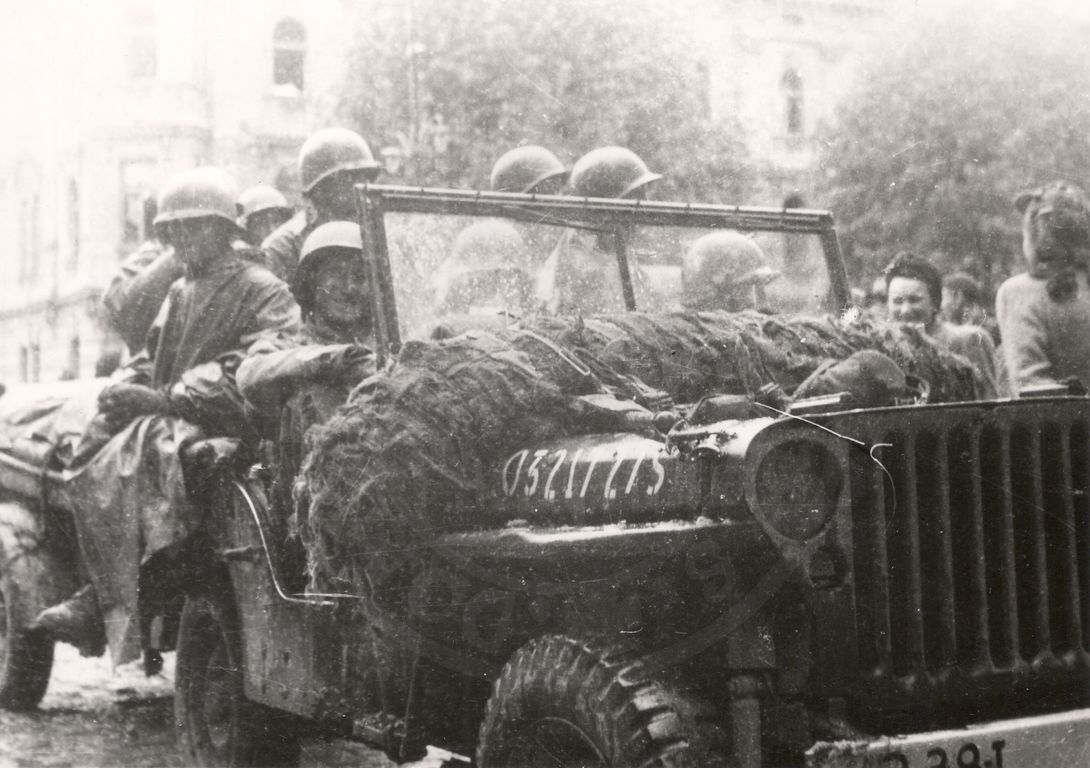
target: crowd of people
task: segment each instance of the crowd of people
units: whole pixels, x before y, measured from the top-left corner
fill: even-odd
[[[971,362],[985,384],[987,396],[1015,397],[1038,388],[1067,387],[1080,392],[1090,381],[1090,292],[1086,283],[1090,261],[1090,201],[1080,188],[1061,181],[1019,195],[1014,206],[1022,216],[1023,244],[1026,271],[1010,277],[999,288],[993,305],[989,306],[982,284],[964,271],[945,276],[927,260],[907,252],[898,253],[869,292],[855,291],[862,310],[873,319],[915,324],[935,340]]]
[[[179,173],[162,187],[154,217],[155,237],[124,262],[104,297],[105,311],[132,355],[99,395],[95,428],[87,431],[68,468],[75,484],[86,483],[75,521],[90,580],[75,596],[39,615],[36,627],[94,654],[108,642],[118,664],[133,656],[141,568],[177,548],[202,521],[185,481],[184,448],[198,437],[231,429],[268,440],[279,472],[272,501],[290,514],[306,429],[328,418],[353,386],[375,370],[368,276],[356,217],[355,184],[376,180],[381,170],[363,137],[336,127],[317,132],[304,143],[298,156],[304,208],[296,213],[277,190],[261,185],[238,194],[228,173],[208,166]],[[1076,187],[1058,183],[1020,197],[1028,271],[1009,280],[999,289],[994,316],[983,307],[981,285],[966,274],[943,277],[933,265],[909,253],[896,255],[873,294],[860,299],[865,312],[893,322],[910,324],[974,365],[987,397],[1017,394],[1029,385],[1090,379],[1090,287],[1087,282],[1090,205]],[[520,254],[519,233],[504,221],[482,221],[463,230],[442,270],[447,279],[440,301],[455,312],[491,290],[564,313],[577,291],[599,291],[599,311],[624,310],[610,243],[569,229],[531,280]],[[489,180],[494,191],[552,193],[566,189],[575,196],[642,199],[659,176],[629,149],[603,146],[588,153],[570,169],[542,147],[520,147],[498,158]],[[681,260],[682,306],[692,311],[757,309],[765,286],[779,277],[752,239],[730,232],[714,232],[694,240]]]

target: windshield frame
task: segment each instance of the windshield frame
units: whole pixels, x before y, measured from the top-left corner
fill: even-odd
[[[359,219],[372,280],[378,290],[371,292],[378,364],[384,366],[389,355],[397,353],[401,346],[401,336],[384,220],[385,213],[419,213],[503,218],[532,223],[549,223],[561,226],[611,233],[626,307],[630,312],[636,309],[631,271],[624,232],[635,226],[654,226],[736,230],[745,233],[761,232],[817,235],[822,246],[833,308],[846,309],[851,303],[849,285],[831,212],[817,209],[795,209],[580,197],[367,184],[357,184],[356,189]]]

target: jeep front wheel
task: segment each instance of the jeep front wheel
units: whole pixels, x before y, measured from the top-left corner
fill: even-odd
[[[182,613],[178,637],[175,679],[175,717],[180,746],[197,765],[209,768],[232,768],[247,766],[293,765],[299,761],[300,747],[299,736],[283,716],[244,698],[242,660],[238,626],[232,605],[226,599],[201,595],[188,598]]]
[[[516,652],[495,684],[480,731],[477,764],[482,768],[505,768],[509,766],[660,766],[664,768],[727,765],[724,734],[708,717],[699,701],[671,690],[644,672],[639,656],[607,641],[587,641],[555,635],[535,639]]]
[[[39,704],[48,686],[53,662],[54,642],[47,634],[26,629],[39,613],[53,601],[46,589],[53,563],[37,543],[26,512],[8,503],[0,506],[0,708],[12,710],[33,709]]]

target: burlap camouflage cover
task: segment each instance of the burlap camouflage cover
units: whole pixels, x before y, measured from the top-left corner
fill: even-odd
[[[479,509],[491,473],[514,449],[536,442],[595,430],[576,396],[603,391],[603,372],[635,375],[685,404],[711,392],[753,393],[765,383],[777,382],[789,393],[826,359],[842,359],[861,349],[876,349],[890,356],[908,372],[929,382],[935,402],[974,399],[978,393],[973,371],[967,361],[943,351],[913,328],[826,319],[774,317],[757,313],[675,313],[662,315],[631,313],[623,315],[529,321],[519,330],[461,335],[450,340],[406,343],[393,368],[366,381],[328,423],[312,430],[304,476],[309,495],[309,521],[305,528],[313,582],[323,588],[357,589],[364,582],[362,570],[389,571],[440,532],[472,529],[487,524]],[[594,363],[589,374],[570,363],[568,352]]]

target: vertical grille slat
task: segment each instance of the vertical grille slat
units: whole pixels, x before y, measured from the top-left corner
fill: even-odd
[[[994,541],[987,560],[995,563],[989,574],[989,609],[993,660],[1001,666],[1014,666],[1020,657],[1014,525],[1013,493],[1011,477],[1011,433],[1009,428],[982,431],[981,455],[989,458],[989,466],[984,467],[986,488],[991,491],[986,499],[985,518],[985,530],[993,533]]]
[[[957,652],[955,595],[955,585],[953,571],[953,535],[951,515],[951,491],[949,471],[949,447],[947,435],[941,432],[934,444],[934,466],[937,470],[936,485],[936,504],[934,512],[935,540],[936,545],[934,576],[933,580],[938,606],[935,630],[937,634],[935,665],[942,667],[952,666],[955,662]],[[928,483],[928,478],[921,477],[921,482]]]
[[[992,665],[990,643],[984,525],[983,477],[980,447],[982,428],[976,424],[970,432],[966,446],[969,463],[969,516],[966,539],[968,546],[968,585],[964,602],[969,609],[964,613],[969,617],[971,626],[969,634],[972,639],[970,657],[972,665],[978,668]]]
[[[1015,549],[1018,556],[1019,577],[1018,590],[1019,601],[1028,623],[1022,623],[1022,654],[1028,660],[1046,652],[1051,648],[1049,604],[1049,589],[1045,524],[1045,502],[1042,476],[1040,428],[1036,425],[1026,425],[1014,430],[1015,443],[1012,447],[1018,459],[1013,466],[1015,481],[1016,534]]]
[[[895,648],[898,639],[904,639],[905,672],[924,666],[924,628],[922,591],[920,567],[921,563],[917,460],[917,442],[913,433],[902,436],[900,446],[894,444],[895,450],[899,447],[904,462],[899,465],[898,482],[898,502],[894,513],[897,519],[894,524],[889,526],[890,538],[889,546],[900,567],[898,577],[899,605],[902,622],[894,639]]]
[[[1059,486],[1056,491],[1062,512],[1060,521],[1063,546],[1061,565],[1063,576],[1064,597],[1060,616],[1066,635],[1065,651],[1073,651],[1083,646],[1080,590],[1079,585],[1078,550],[1074,497],[1076,486],[1073,468],[1072,430],[1066,425],[1061,428],[1059,444],[1061,452],[1059,465],[1061,476]]]
[[[886,536],[887,529],[886,518],[890,504],[885,489],[886,477],[872,462],[867,468],[867,472],[873,504],[869,517],[874,556],[872,582],[873,596],[873,617],[875,634],[874,638],[876,659],[878,669],[884,672],[890,670],[892,663],[892,655],[890,621],[890,598]]]

